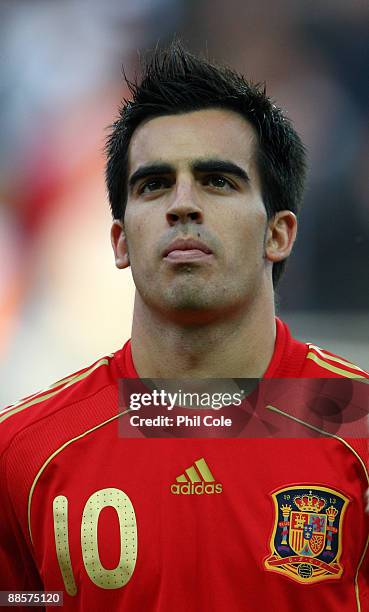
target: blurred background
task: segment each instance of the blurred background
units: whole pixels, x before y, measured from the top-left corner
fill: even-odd
[[[312,341],[369,368],[369,132],[368,109],[369,6],[366,0],[274,0],[105,0],[0,0],[0,405],[5,405],[44,387],[106,354],[118,349],[130,335],[133,301],[133,285],[129,271],[116,271],[109,241],[110,216],[104,184],[104,139],[122,98],[126,95],[121,72],[122,63],[130,77],[138,67],[139,53],[153,48],[159,38],[162,46],[176,34],[195,52],[207,52],[212,59],[227,63],[254,81],[266,81],[268,93],[285,109],[308,147],[310,171],[297,245],[278,291],[278,311],[299,338]]]

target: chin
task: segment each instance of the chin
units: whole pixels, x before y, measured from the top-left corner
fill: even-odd
[[[199,311],[213,309],[216,301],[209,296],[204,294],[203,288],[196,290],[192,288],[189,290],[185,288],[181,288],[172,292],[167,301],[170,307],[178,311]]]

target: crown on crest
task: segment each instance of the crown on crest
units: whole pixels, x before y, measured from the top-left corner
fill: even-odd
[[[326,500],[317,495],[313,495],[311,490],[308,494],[301,495],[294,497],[293,501],[299,509],[301,511],[307,511],[319,513],[323,509],[326,504]]]
[[[326,511],[327,516],[330,521],[334,522],[334,520],[338,513],[338,510],[332,506],[330,506]]]
[[[292,509],[291,505],[287,504],[282,504],[281,507],[281,509],[283,517],[285,520],[288,519],[289,516]]]

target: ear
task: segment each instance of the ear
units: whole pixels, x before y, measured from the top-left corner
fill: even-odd
[[[296,216],[293,212],[286,210],[277,212],[269,221],[267,229],[265,247],[265,256],[267,260],[273,263],[279,262],[287,258],[291,252],[296,238],[297,230],[297,220]]]
[[[124,225],[122,221],[114,220],[111,229],[111,243],[113,248],[115,259],[115,263],[117,268],[122,269],[129,267],[129,257],[126,237],[124,229]]]

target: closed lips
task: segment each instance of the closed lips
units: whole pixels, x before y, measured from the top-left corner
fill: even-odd
[[[163,253],[163,257],[166,257],[170,252],[175,251],[199,250],[207,254],[211,254],[213,252],[205,244],[200,241],[190,239],[184,240],[186,239],[178,239],[172,243],[165,249]]]

